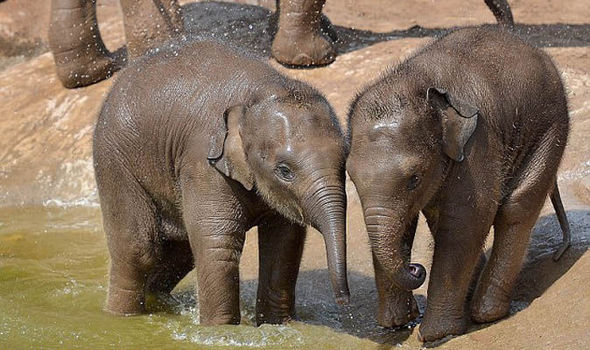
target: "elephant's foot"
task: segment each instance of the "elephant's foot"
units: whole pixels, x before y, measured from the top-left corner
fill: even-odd
[[[279,29],[274,39],[271,50],[273,57],[280,63],[287,66],[294,66],[305,67],[326,65],[332,63],[336,57],[336,50],[334,46],[334,42],[326,35],[322,33],[298,33],[295,31]]]
[[[241,320],[239,315],[231,314],[223,314],[215,315],[214,316],[210,315],[205,315],[201,314],[199,323],[204,326],[232,325],[239,325]]]
[[[337,38],[330,22],[325,16],[321,15],[321,6],[317,9],[303,9],[286,7],[281,9],[278,18],[278,24],[271,50],[272,56],[280,63],[287,66],[296,66],[303,67],[327,65],[334,61],[337,54],[334,44]],[[271,27],[273,20],[271,17]]]
[[[120,50],[113,54],[107,52],[89,53],[82,55],[72,53],[73,58],[64,53],[55,56],[56,64],[56,72],[59,79],[64,87],[72,89],[87,86],[109,78],[124,65],[125,58],[125,54],[124,50]]]
[[[263,324],[284,324],[294,319],[295,315],[289,312],[285,313],[261,312],[257,312],[256,317],[256,325],[259,326]]]
[[[388,300],[382,303],[380,303],[377,318],[379,324],[384,327],[390,328],[404,325],[415,319],[419,316],[419,311],[417,303],[412,293],[413,292],[403,292],[395,296],[393,296]]]
[[[444,338],[444,337],[452,335],[459,335],[464,334],[467,329],[467,322],[464,316],[449,317],[445,317],[442,315],[438,315],[432,316],[427,312],[419,327],[418,334],[418,339],[423,342],[429,342]]]
[[[256,325],[266,324],[282,324],[294,319],[295,315],[293,296],[288,295],[288,293],[284,293],[281,295],[266,293],[257,297],[256,314]]]
[[[124,289],[110,285],[107,300],[106,310],[111,313],[118,315],[128,316],[142,314],[145,309],[145,297],[143,292]]]
[[[502,318],[509,314],[510,306],[510,298],[505,292],[495,285],[491,284],[484,293],[480,293],[481,291],[476,292],[476,296],[474,298],[472,306],[472,320],[478,323],[483,323],[492,322]]]

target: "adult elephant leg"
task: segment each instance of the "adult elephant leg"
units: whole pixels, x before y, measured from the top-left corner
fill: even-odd
[[[416,318],[419,314],[418,306],[414,297],[412,291],[403,290],[394,285],[386,272],[373,254],[373,262],[375,273],[375,278],[379,301],[377,320],[382,327],[392,327],[404,325]],[[404,239],[404,255],[403,260],[409,263],[410,261],[411,250],[417,226],[418,216],[412,222]]]
[[[325,65],[333,62],[336,56],[336,52],[333,41],[329,34],[322,29],[322,9],[326,0],[281,0],[279,6],[279,20],[277,32],[273,41],[272,48],[272,55],[279,63],[291,66],[312,66]]]
[[[509,5],[507,0],[485,0],[486,5],[488,6],[494,15],[499,25],[512,28],[514,26],[514,22],[512,13]]]
[[[330,39],[335,43],[338,39],[337,34],[331,22],[327,16],[322,13],[320,23],[320,30],[325,34],[327,34]],[[276,0],[276,11],[270,16],[269,23],[269,28],[271,35],[275,35],[277,31],[278,27],[280,8],[280,4],[281,0]]]
[[[96,0],[52,0],[51,17],[48,36],[50,48],[54,57],[57,75],[63,86],[67,88],[74,88],[86,86],[108,78],[121,67],[122,57],[118,57],[107,50],[101,38],[96,17]]]
[[[256,308],[256,321],[258,325],[265,323],[279,324],[285,322],[294,317],[295,313],[295,289],[306,233],[306,229],[281,217],[273,217],[258,226],[259,252],[259,278]]]
[[[181,8],[177,0],[120,0],[124,18],[125,36],[126,36],[128,56],[132,60],[143,55],[151,49],[161,46],[165,42],[184,32]]]

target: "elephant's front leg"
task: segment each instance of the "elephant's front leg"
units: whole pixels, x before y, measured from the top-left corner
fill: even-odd
[[[281,0],[278,4],[279,18],[277,31],[272,46],[272,56],[281,64],[292,66],[313,66],[329,64],[335,60],[336,52],[333,39],[335,35],[326,26],[327,21],[322,20],[322,9],[326,0]]]
[[[239,262],[244,242],[246,229],[241,225],[218,212],[200,220],[192,220],[187,229],[197,271],[198,297],[200,313],[200,323],[204,325],[239,324],[241,319],[240,315],[239,294]]]
[[[418,306],[414,297],[412,291],[403,290],[392,284],[390,279],[387,274],[377,260],[373,254],[373,262],[375,273],[375,279],[378,295],[378,312],[377,319],[379,324],[384,327],[391,327],[402,326],[415,319],[419,314]],[[411,254],[411,250],[417,226],[418,216],[416,216],[409,228],[404,238],[404,261],[410,262]]]
[[[281,324],[294,317],[295,313],[295,289],[306,233],[305,227],[292,223],[281,217],[274,217],[264,221],[258,228],[259,242],[259,278],[256,308],[256,320],[257,326],[264,323]]]
[[[492,204],[484,209],[478,210],[469,204],[455,204],[447,206],[447,212],[439,214],[438,231],[434,233],[435,247],[428,292],[427,306],[424,317],[419,330],[419,338],[423,341],[433,341],[449,335],[458,335],[464,333],[468,325],[465,310],[467,297],[474,272],[478,264],[483,244],[493,221],[496,208]]]

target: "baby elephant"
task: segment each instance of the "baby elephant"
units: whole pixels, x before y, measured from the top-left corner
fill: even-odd
[[[349,298],[346,270],[345,221],[346,199],[344,187],[346,144],[333,110],[323,96],[306,84],[286,78],[261,61],[212,42],[192,42],[146,58],[122,72],[107,98],[100,114],[94,135],[94,164],[111,261],[107,310],[117,314],[136,314],[144,311],[145,292],[168,293],[196,265],[201,324],[236,324],[240,322],[238,268],[246,231],[258,225],[259,243],[259,279],[256,312],[257,323],[282,323],[294,315],[294,292],[305,236],[305,225],[310,224],[321,232],[325,239],[330,275],[337,301],[344,304]]]
[[[480,278],[471,305],[471,316],[475,322],[491,322],[507,315],[512,290],[521,267],[531,232],[548,193],[554,201],[568,246],[569,235],[567,223],[556,184],[556,173],[567,141],[569,126],[567,103],[562,82],[554,64],[546,54],[507,32],[483,28],[471,28],[456,31],[432,43],[367,87],[353,102],[350,113],[351,150],[347,163],[347,168],[360,196],[372,249],[380,306],[378,319],[383,326],[401,325],[417,315],[416,304],[411,292],[425,281],[425,269],[419,264],[408,264],[419,211],[425,215],[435,242],[427,306],[419,332],[421,341],[430,341],[466,331],[467,322],[464,311],[468,290],[476,269],[483,245],[492,225],[494,229],[494,243],[491,257]]]

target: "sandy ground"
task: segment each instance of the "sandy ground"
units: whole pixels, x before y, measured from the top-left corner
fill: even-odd
[[[559,263],[553,263],[549,257],[559,242],[559,228],[550,206],[546,205],[534,230],[527,261],[514,295],[513,316],[495,324],[472,328],[469,334],[451,340],[441,346],[456,348],[582,348],[590,346],[590,292],[585,288],[590,282],[590,255],[584,253],[590,245],[590,143],[586,140],[590,132],[590,23],[590,0],[570,1],[566,7],[561,1],[541,0],[512,0],[511,4],[519,32],[547,51],[554,59],[561,72],[567,87],[572,125],[569,143],[559,173],[559,178],[574,237],[574,246]],[[34,6],[23,5],[21,1],[8,0],[0,4],[0,76],[0,200],[3,206],[28,205],[97,204],[91,161],[91,136],[96,114],[113,80],[76,90],[67,90],[61,87],[54,74],[52,55],[46,51],[46,35],[48,0],[35,2]],[[342,41],[338,45],[340,55],[332,65],[314,70],[288,70],[272,61],[272,65],[289,76],[308,81],[324,93],[343,120],[353,95],[386,67],[396,63],[430,40],[430,36],[453,27],[491,23],[495,20],[482,1],[386,0],[329,0],[325,12],[335,25]],[[270,43],[267,25],[268,10],[260,5],[272,8],[274,1],[241,1],[244,5],[226,3],[198,4],[184,0],[187,27],[191,32],[222,35],[238,45],[249,47],[267,56]],[[372,321],[375,303],[371,260],[358,199],[352,183],[348,183],[349,201],[349,263],[353,297],[350,313]],[[325,259],[321,237],[310,233],[305,252],[301,278],[298,285],[298,298],[305,301],[310,289],[325,288],[325,303],[331,303],[330,291],[325,282]],[[99,13],[103,37],[111,50],[123,45],[122,24],[116,0],[99,0]],[[362,331],[344,325],[344,331],[382,343],[416,347],[420,345],[410,331],[391,332],[386,330]],[[414,260],[429,267],[432,250],[430,235],[421,221],[414,248]],[[257,278],[255,232],[248,237],[242,264],[242,279]],[[425,304],[426,287],[416,290],[421,307]]]

